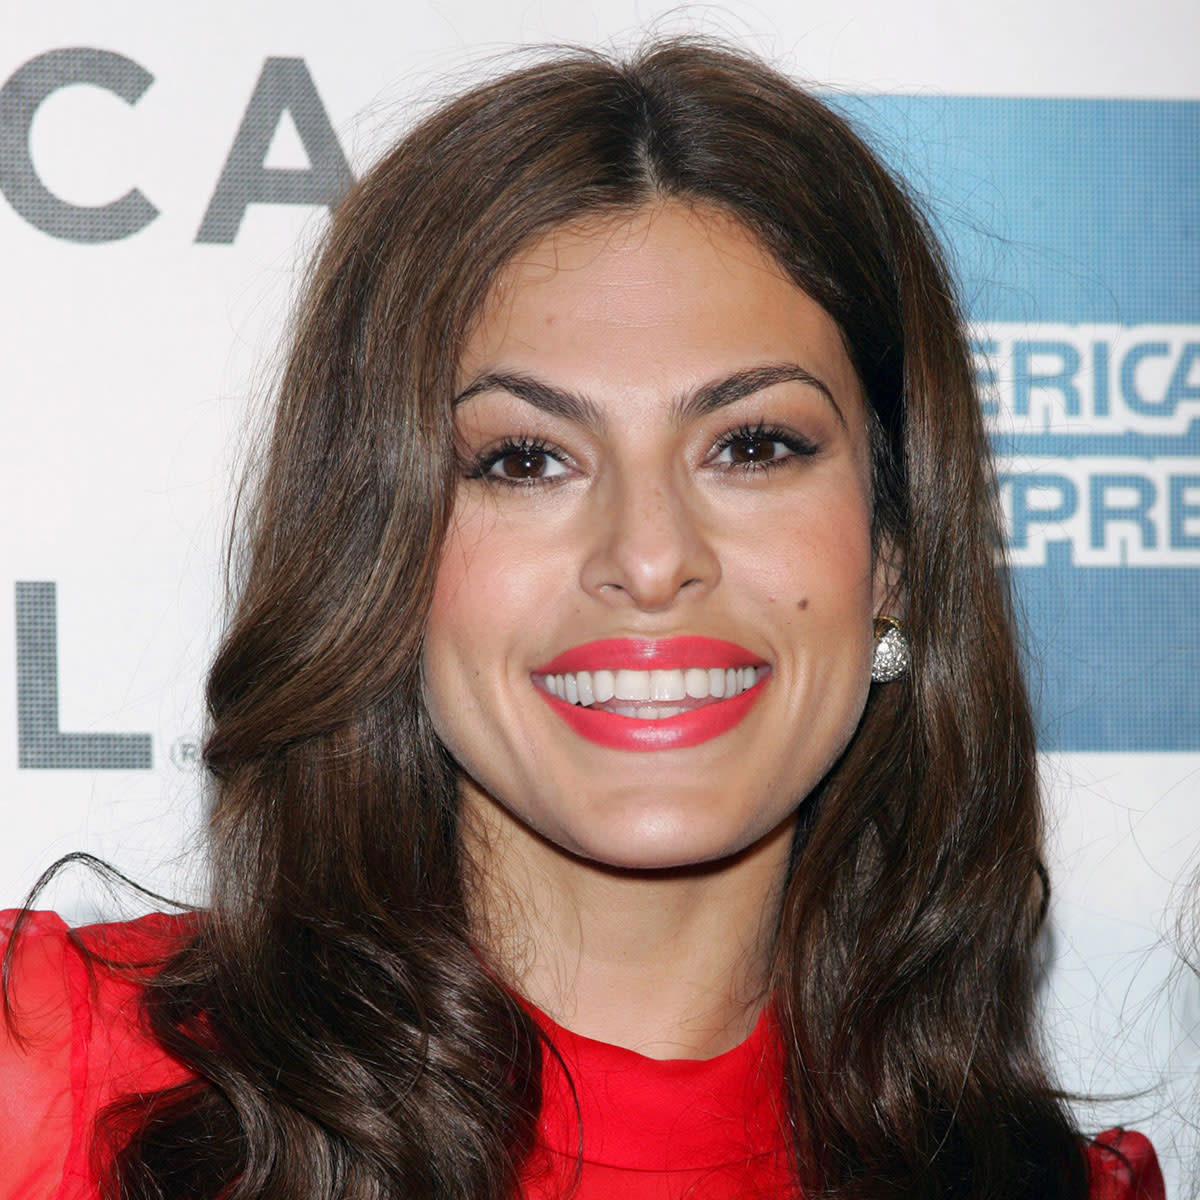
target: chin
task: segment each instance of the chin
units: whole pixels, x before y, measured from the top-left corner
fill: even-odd
[[[653,818],[643,814],[640,819],[601,831],[593,829],[573,841],[572,853],[599,866],[616,870],[637,871],[663,871],[718,867],[724,862],[734,859],[768,835],[769,830],[738,828],[713,828],[706,823],[697,821],[694,809],[682,814],[662,814]]]

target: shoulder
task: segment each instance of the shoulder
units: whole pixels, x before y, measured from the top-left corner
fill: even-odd
[[[1152,1145],[1143,1135],[1130,1130],[1114,1129],[1099,1135],[1087,1148],[1090,1185],[1089,1200],[1165,1200],[1164,1180]]]
[[[193,926],[190,919],[157,914],[135,921],[72,930],[54,913],[0,912],[0,949],[6,961],[6,1006],[0,1013],[0,1161],[4,1162],[0,1200],[85,1195],[69,1185],[72,1177],[85,1180],[91,1129],[96,1113],[113,1099],[133,1091],[157,1090],[187,1078],[182,1069],[161,1051],[145,1027],[140,1005],[147,973],[187,937]]]

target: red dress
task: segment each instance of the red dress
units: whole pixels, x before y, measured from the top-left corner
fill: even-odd
[[[573,1178],[582,1157],[577,1200],[674,1200],[685,1195],[708,1200],[745,1200],[755,1196],[779,1198],[788,1194],[787,1154],[774,1104],[783,1091],[779,1049],[769,1017],[763,1017],[747,1042],[710,1061],[660,1061],[574,1035],[535,1013],[570,1072],[582,1118],[582,1137],[570,1085],[553,1055],[545,1054],[541,1147],[526,1175],[528,1200],[555,1200]],[[185,1081],[189,1073],[156,1046],[138,1020],[139,986],[96,964],[91,974],[58,916],[41,912],[26,924],[12,967],[12,996],[24,1044],[13,1042],[0,1021],[0,1200],[96,1200],[99,1191],[88,1167],[91,1132],[97,1112],[118,1096],[153,1091]],[[1091,1200],[1165,1200],[1162,1177],[1149,1142],[1136,1133],[1111,1131],[1087,1149],[1092,1175]],[[182,919],[155,914],[137,921],[78,930],[73,936],[89,950],[122,961],[153,961],[180,939]],[[0,913],[0,943],[6,943],[15,915]]]

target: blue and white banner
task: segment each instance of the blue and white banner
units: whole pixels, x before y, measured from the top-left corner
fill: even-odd
[[[1028,625],[1031,667],[1037,682],[1044,750],[1200,751],[1200,294],[1200,101],[1178,101],[886,96],[846,104],[882,150],[930,202],[958,269],[971,320],[977,371],[996,451],[1007,533],[1007,551]]]

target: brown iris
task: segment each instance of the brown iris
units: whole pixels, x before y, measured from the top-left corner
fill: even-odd
[[[535,449],[514,451],[505,455],[500,463],[503,475],[507,478],[517,480],[526,480],[539,478],[544,474],[547,462],[546,452]]]
[[[735,463],[752,463],[772,460],[776,455],[776,439],[765,435],[761,436],[747,436],[734,438],[727,444],[731,461]]]

